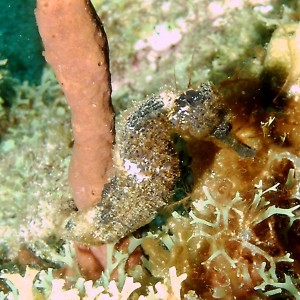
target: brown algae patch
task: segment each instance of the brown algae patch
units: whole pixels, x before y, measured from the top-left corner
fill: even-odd
[[[188,144],[195,184],[189,198],[193,200],[191,209],[179,213],[174,212],[166,225],[157,235],[144,238],[142,246],[149,259],[149,268],[155,276],[162,277],[172,264],[181,272],[186,272],[188,276],[184,283],[184,293],[193,290],[204,299],[258,297],[272,296],[299,297],[299,240],[299,184],[300,150],[298,141],[300,129],[299,100],[299,82],[298,63],[295,48],[284,47],[275,49],[282,53],[273,56],[273,45],[275,41],[271,40],[268,58],[259,76],[232,79],[221,82],[219,86],[231,115],[232,133],[242,142],[256,149],[255,157],[240,157],[233,149],[207,141],[194,141]],[[285,35],[286,43],[293,46],[298,38],[299,25],[293,25],[293,34]],[[279,62],[283,59],[290,60],[290,69]],[[269,61],[275,61],[271,72]],[[284,72],[276,72],[285,66]],[[279,27],[281,33],[287,31]],[[273,84],[281,81],[281,86]],[[273,38],[278,39],[276,31]]]

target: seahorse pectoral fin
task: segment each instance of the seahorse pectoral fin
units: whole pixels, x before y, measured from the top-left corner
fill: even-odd
[[[239,156],[244,157],[254,157],[256,152],[256,150],[243,143],[242,142],[237,140],[230,132],[231,128],[231,124],[229,122],[225,121],[226,122],[223,122],[219,125],[218,126],[211,135],[216,138],[223,143],[227,145],[231,148],[236,151]]]

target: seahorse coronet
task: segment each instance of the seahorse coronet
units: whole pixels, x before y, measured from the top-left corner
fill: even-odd
[[[171,91],[164,91],[147,99],[130,112],[117,128],[116,133],[116,144],[114,150],[115,175],[105,186],[101,198],[96,206],[74,213],[70,218],[66,226],[66,237],[87,244],[93,245],[114,242],[143,226],[151,221],[156,215],[159,209],[167,204],[177,181],[180,177],[180,161],[172,138],[175,133],[187,139],[188,135],[201,139],[212,133],[218,124],[222,122],[224,108],[219,94],[210,82],[202,84],[197,90],[189,90],[179,95]]]

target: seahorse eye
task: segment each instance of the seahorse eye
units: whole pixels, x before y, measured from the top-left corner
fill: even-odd
[[[204,97],[200,97],[203,95],[198,91],[192,90],[188,90],[185,95],[186,101],[192,106],[198,106],[200,101],[202,102],[206,99]]]
[[[190,106],[194,107],[199,105],[199,103],[203,102],[205,99],[201,94],[199,91],[191,90],[189,90],[179,96],[176,100],[175,103],[176,101],[177,106],[181,108],[187,106],[187,105]]]
[[[187,104],[187,100],[185,94],[181,94],[175,101],[178,107],[181,108],[186,106]]]

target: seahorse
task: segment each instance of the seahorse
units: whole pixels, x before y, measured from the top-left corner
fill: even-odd
[[[166,205],[180,176],[180,161],[173,142],[174,133],[185,139],[192,137],[199,139],[204,139],[210,135],[214,135],[218,138],[225,140],[228,131],[224,121],[226,110],[219,94],[213,85],[209,82],[201,84],[198,90],[189,90],[179,95],[170,91],[161,92],[158,96],[152,96],[139,105],[121,122],[116,131],[116,143],[114,149],[114,157],[115,175],[105,186],[101,198],[96,206],[72,214],[67,223],[66,228],[66,237],[86,244],[93,245],[114,242],[138,229],[152,220],[156,215],[159,209]]]

